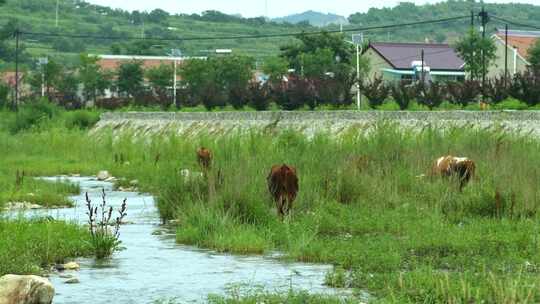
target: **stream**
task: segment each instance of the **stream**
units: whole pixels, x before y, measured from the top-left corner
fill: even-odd
[[[209,294],[225,295],[228,290],[246,290],[263,289],[270,292],[287,292],[291,287],[295,290],[306,290],[312,293],[343,294],[348,292],[323,286],[325,275],[332,267],[328,265],[322,265],[298,263],[288,263],[271,256],[243,256],[219,253],[190,246],[176,244],[174,232],[162,226],[152,196],[147,194],[114,191],[111,183],[98,181],[94,178],[86,177],[62,177],[65,181],[80,184],[82,194],[71,197],[75,204],[73,208],[47,210],[43,209],[24,212],[28,216],[51,216],[55,218],[85,224],[87,220],[84,192],[88,192],[93,204],[97,204],[101,199],[101,190],[105,188],[107,204],[116,208],[120,206],[123,199],[127,198],[127,224],[122,226],[120,238],[125,249],[115,253],[111,259],[99,262],[92,258],[76,259],[82,268],[78,272],[67,272],[80,280],[79,284],[65,284],[66,279],[52,273],[50,278],[56,290],[54,304],[117,303],[153,303],[158,300],[172,300],[176,303],[205,303]],[[52,177],[45,180],[56,181],[61,177]]]

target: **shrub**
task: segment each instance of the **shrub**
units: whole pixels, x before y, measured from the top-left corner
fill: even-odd
[[[43,99],[36,102],[30,102],[20,107],[19,111],[15,117],[10,123],[8,127],[11,133],[16,133],[25,130],[29,129],[34,126],[38,125],[45,121],[49,120],[55,116],[58,110],[56,106],[50,103],[45,99]]]
[[[109,98],[106,98],[100,99],[96,101],[96,107],[105,109],[109,110],[113,110],[121,108],[126,106],[129,104],[129,100],[125,98],[113,97]]]
[[[515,74],[514,78],[510,87],[510,95],[515,98],[527,103],[530,107],[540,103],[540,77],[529,71],[519,74]]]
[[[480,86],[478,82],[473,80],[466,80],[463,82],[451,82],[447,83],[447,89],[449,98],[452,103],[461,105],[465,107],[470,103],[474,103],[480,92]]]
[[[512,79],[507,79],[506,84],[505,83],[505,79],[503,75],[502,77],[498,77],[490,80],[487,84],[485,91],[486,96],[489,98],[492,104],[497,104],[501,102],[509,97],[509,91],[508,86],[512,85],[511,84]]]
[[[290,111],[300,109],[304,104],[305,100],[298,98],[299,92],[303,88],[297,88],[293,81],[290,81],[288,86],[282,86],[274,91],[276,101],[279,107],[283,110]],[[297,92],[293,91],[298,90]]]
[[[495,109],[508,110],[524,110],[528,108],[528,105],[521,101],[513,98],[508,98],[503,101],[499,103],[494,106]]]
[[[67,112],[66,115],[65,124],[68,129],[72,129],[76,128],[83,129],[87,129],[93,127],[99,120],[99,113],[85,110],[76,110],[78,111]]]
[[[309,108],[313,110],[317,105],[315,88],[314,88],[313,84],[310,80],[306,79],[298,79],[293,82],[289,87],[287,94],[289,94],[290,101],[295,107],[300,108],[304,103],[309,106]]]
[[[258,111],[264,111],[268,109],[270,101],[270,93],[267,84],[262,84],[258,82],[252,82],[248,88],[250,96],[250,105]]]
[[[247,88],[241,87],[234,87],[229,90],[228,95],[228,103],[233,106],[234,109],[241,109],[248,103],[249,97],[249,92]]]
[[[387,99],[389,95],[390,89],[383,81],[382,77],[376,77],[371,81],[366,83],[362,83],[361,86],[362,93],[367,97],[369,102],[369,106],[374,109],[379,106],[383,104],[383,102]]]
[[[403,80],[396,84],[391,87],[391,94],[396,103],[399,105],[400,110],[406,110],[409,106],[410,102],[414,99],[415,89],[413,85],[406,81]]]
[[[417,91],[419,92],[417,99],[418,103],[427,106],[431,110],[436,107],[442,104],[442,103],[446,97],[446,93],[445,86],[437,82],[431,82],[430,84],[426,85],[420,83],[417,87],[418,87]]]
[[[8,103],[9,87],[6,85],[2,83],[0,83],[0,109],[5,107]]]
[[[109,257],[118,249],[121,242],[119,239],[119,231],[123,218],[128,214],[126,213],[127,207],[126,200],[125,198],[118,212],[118,216],[114,219],[112,218],[114,210],[112,206],[107,207],[105,191],[102,189],[102,201],[98,206],[94,206],[89,198],[88,193],[86,193],[86,202],[89,227],[91,238],[91,244],[94,250],[95,255],[97,259],[101,259]],[[111,231],[110,225],[113,227]]]

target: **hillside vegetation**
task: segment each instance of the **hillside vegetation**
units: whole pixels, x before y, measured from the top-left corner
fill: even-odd
[[[278,54],[280,46],[294,42],[294,37],[280,38],[180,41],[157,41],[149,39],[142,41],[127,41],[125,37],[136,37],[177,39],[199,37],[214,37],[290,33],[321,30],[303,22],[296,24],[269,21],[262,17],[256,18],[245,18],[228,15],[215,11],[207,11],[200,14],[182,14],[172,15],[160,9],[156,9],[150,12],[131,12],[87,3],[83,1],[73,0],[61,1],[58,27],[55,26],[55,12],[56,0],[7,0],[0,11],[0,26],[11,23],[11,30],[15,25],[27,32],[70,34],[94,36],[124,37],[120,40],[107,40],[94,38],[72,39],[39,35],[25,35],[23,44],[32,56],[77,54],[82,52],[97,53],[164,55],[174,48],[182,50],[185,55],[206,55],[217,48],[231,48],[237,53],[249,55],[258,59]],[[373,8],[364,13],[350,12],[348,29],[361,27],[450,17],[470,14],[471,9],[480,10],[480,4],[473,1],[448,0],[450,1],[419,6],[404,2],[393,8]],[[421,41],[452,42],[471,24],[469,19],[463,21],[386,30],[370,31],[365,32],[366,37],[373,41]],[[486,9],[491,13],[523,23],[537,24],[540,19],[540,6],[524,4],[486,4]],[[487,30],[492,31],[504,25],[491,19]],[[0,59],[10,62],[6,55],[0,46]],[[337,29],[337,25],[330,25],[322,29]],[[297,22],[302,20],[295,20],[284,18],[285,21]]]
[[[16,18],[19,28],[26,32],[30,32],[115,37],[145,37],[174,39],[200,37],[271,34],[312,30],[308,24],[294,25],[268,22],[263,18],[241,18],[227,15],[214,11],[208,11],[200,15],[173,15],[158,9],[148,13],[135,11],[129,12],[72,0],[61,1],[58,27],[55,26],[55,12],[56,0],[8,0],[0,11],[0,27]],[[47,54],[55,52],[78,53],[85,51],[91,53],[140,53],[155,55],[165,55],[172,48],[180,49],[187,55],[207,55],[209,50],[220,48],[231,48],[237,52],[259,57],[277,53],[280,45],[288,40],[276,39],[208,41],[192,41],[184,43],[172,41],[145,41],[136,43],[125,40],[109,40],[88,38],[84,39],[74,39],[47,37],[40,35],[31,36],[25,35],[24,43],[32,55]]]

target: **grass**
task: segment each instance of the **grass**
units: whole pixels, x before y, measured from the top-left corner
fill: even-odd
[[[89,235],[86,229],[79,227],[78,225],[59,221],[50,220],[46,218],[30,220],[24,219],[17,219],[11,220],[0,218],[0,258],[0,276],[7,274],[41,274],[46,266],[56,263],[64,263],[68,257],[84,256],[92,253],[89,244]]]
[[[36,176],[66,173],[95,174],[98,170],[107,169],[115,176],[138,180],[141,190],[157,195],[159,211],[163,219],[177,219],[177,241],[231,253],[257,254],[280,250],[291,260],[335,264],[336,271],[327,275],[328,284],[368,290],[373,296],[372,302],[389,303],[477,303],[532,303],[540,301],[539,215],[540,142],[534,139],[484,130],[450,128],[446,130],[424,129],[421,133],[400,129],[391,124],[378,123],[367,136],[348,131],[339,137],[323,134],[308,138],[294,131],[287,131],[221,136],[210,135],[187,139],[165,133],[150,140],[134,137],[128,132],[117,138],[105,131],[99,135],[89,135],[84,131],[54,124],[48,128],[20,132],[15,136],[0,131],[0,144],[7,153],[0,161],[4,168],[19,168],[21,163]],[[280,222],[266,187],[266,176],[271,165],[284,162],[296,166],[300,176],[300,191],[291,216]],[[460,193],[452,181],[417,178],[428,170],[434,158],[446,154],[468,156],[476,161],[479,175]],[[199,170],[194,153],[200,145],[214,150],[214,170],[209,174],[217,182],[212,196],[204,179],[185,180],[179,173],[180,169]],[[114,160],[120,154],[123,161]]]
[[[256,304],[260,303],[275,304],[287,303],[290,304],[301,304],[305,303],[320,304],[336,304],[359,303],[349,298],[342,298],[334,296],[315,294],[311,294],[306,291],[298,291],[290,290],[284,293],[274,293],[258,290],[246,292],[240,292],[232,290],[227,296],[213,295],[208,296],[208,303],[213,304]]]

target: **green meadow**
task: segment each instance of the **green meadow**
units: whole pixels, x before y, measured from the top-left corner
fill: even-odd
[[[309,138],[294,130],[265,130],[242,134],[206,135],[190,138],[167,134],[152,138],[136,138],[127,130],[120,137],[106,131],[94,134],[87,130],[92,124],[74,122],[82,118],[68,118],[72,113],[60,111],[41,118],[31,128],[9,129],[18,118],[12,113],[1,113],[0,150],[4,152],[0,160],[0,204],[32,194],[33,201],[51,206],[64,204],[65,197],[78,189],[65,185],[35,181],[30,177],[63,174],[95,175],[99,170],[107,170],[120,179],[119,186],[137,178],[141,190],[155,194],[162,219],[175,227],[177,242],[237,254],[260,254],[281,251],[288,260],[334,264],[335,270],[327,274],[326,284],[337,287],[347,287],[369,292],[373,303],[534,303],[540,301],[539,207],[540,161],[540,142],[532,138],[485,130],[450,128],[445,130],[425,129],[421,131],[405,130],[387,122],[378,122],[368,135],[352,130],[338,136],[321,133]],[[0,274],[35,272],[44,265],[70,257],[89,254],[88,242],[78,241],[88,237],[83,228],[67,223],[0,219],[0,235],[10,235],[0,243]],[[300,183],[300,190],[291,215],[280,221],[267,189],[266,177],[272,165],[286,163],[297,167]],[[477,176],[460,192],[455,181],[421,177],[437,157],[448,154],[469,157],[477,163]],[[292,293],[288,295],[259,294],[212,299],[216,303],[278,303],[332,302],[338,300]],[[201,146],[209,147],[214,153],[213,166],[207,177],[183,177],[181,170],[200,171],[194,151]],[[16,185],[17,170],[27,175],[21,185]]]

